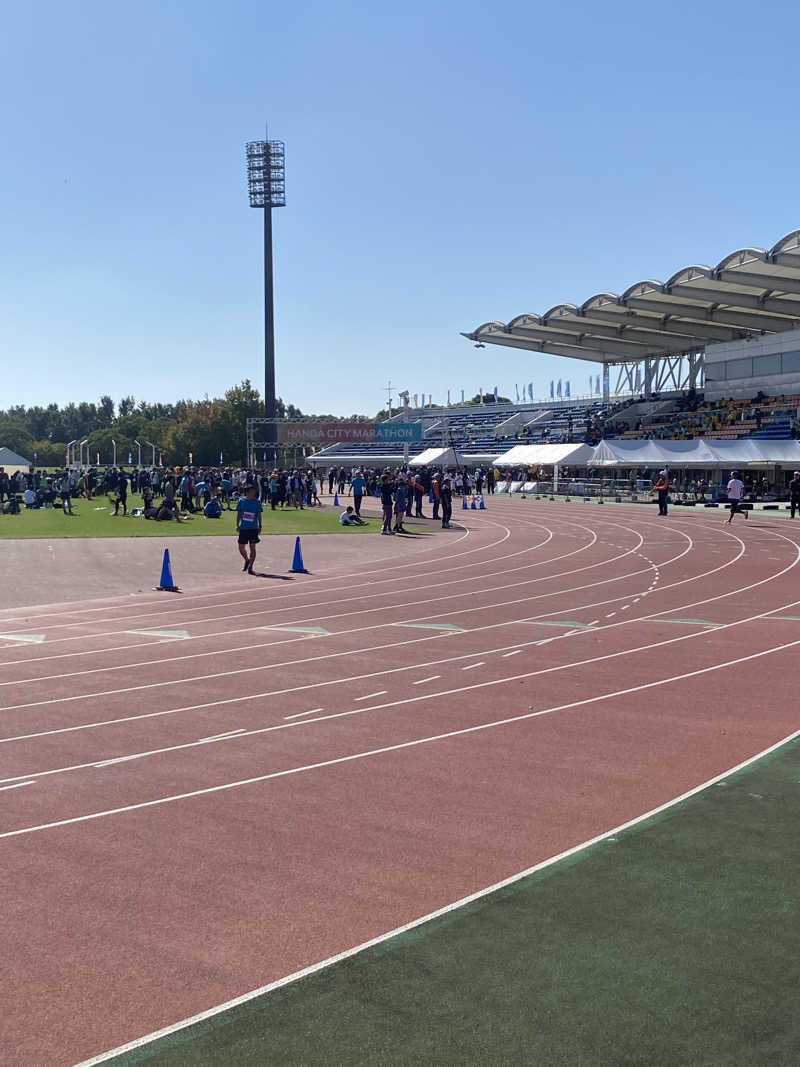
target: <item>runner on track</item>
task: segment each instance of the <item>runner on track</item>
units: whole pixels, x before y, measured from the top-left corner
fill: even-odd
[[[744,514],[745,519],[748,519],[748,512],[741,507],[741,502],[744,491],[744,483],[739,479],[737,471],[732,471],[730,479],[727,486],[727,493],[730,504],[730,513],[727,522],[729,525],[737,512]]]
[[[667,468],[660,471],[658,480],[654,486],[654,491],[658,496],[659,516],[667,516],[668,512],[668,496],[670,483]]]
[[[259,535],[262,529],[262,517],[263,505],[257,497],[257,486],[248,484],[246,491],[246,495],[238,500],[237,507],[236,527],[237,531],[239,552],[244,561],[243,571],[253,574],[253,568],[256,556],[256,546],[260,540]]]

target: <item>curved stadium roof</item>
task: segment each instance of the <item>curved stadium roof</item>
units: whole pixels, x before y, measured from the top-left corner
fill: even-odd
[[[610,292],[598,293],[581,304],[561,303],[543,314],[521,314],[508,323],[488,322],[462,335],[478,343],[489,343],[606,363],[699,352],[709,343],[734,340],[800,327],[800,230],[793,230],[769,249],[744,247],[729,254],[714,267],[693,264],[675,272],[668,281],[646,280],[637,282],[620,295]]]

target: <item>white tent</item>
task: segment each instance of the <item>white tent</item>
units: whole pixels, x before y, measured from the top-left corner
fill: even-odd
[[[21,469],[27,471],[33,465],[31,461],[23,457],[6,447],[0,447],[0,467],[4,467],[7,473],[12,473]]]
[[[434,466],[445,469],[456,467],[462,467],[469,468],[488,465],[495,462],[495,455],[491,453],[465,453],[460,450],[456,452],[451,448],[439,448],[429,448],[410,459],[409,466],[414,467]]]
[[[593,461],[594,451],[591,445],[571,443],[551,444],[539,444],[517,445],[498,457],[496,461],[497,465],[503,467],[526,466],[583,466]]]
[[[793,440],[745,439],[710,439],[696,438],[689,440],[652,440],[648,439],[604,440],[596,447],[588,466],[600,468],[656,468],[660,467],[708,469],[717,468],[762,468],[778,466],[790,469],[800,469],[800,442]]]

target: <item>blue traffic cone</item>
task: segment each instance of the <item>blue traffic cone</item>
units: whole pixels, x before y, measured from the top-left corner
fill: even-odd
[[[466,496],[462,496],[462,510],[468,510],[468,504],[467,506]]]
[[[470,505],[471,510],[477,510],[477,506],[476,502],[474,498],[472,498]]]
[[[435,501],[433,490],[431,489],[429,493],[429,503],[433,504]]]
[[[478,510],[486,510],[486,507],[485,502],[483,497],[481,496]]]
[[[334,495],[334,499],[333,503],[334,507],[339,507],[340,505],[339,499],[338,497],[338,493],[337,491]]]
[[[380,498],[380,489],[379,485],[376,484],[375,492],[375,496],[376,498]]]
[[[293,560],[290,573],[309,573],[304,564],[299,536],[297,536],[295,546]]]
[[[171,568],[169,549],[165,549],[163,559],[160,583],[156,590],[161,591],[182,592],[174,583]]]

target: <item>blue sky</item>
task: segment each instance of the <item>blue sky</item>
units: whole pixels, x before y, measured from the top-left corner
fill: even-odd
[[[571,378],[574,393],[584,391],[592,365],[498,348],[475,349],[458,331],[626,286],[644,277],[664,278],[689,262],[711,263],[741,244],[768,245],[800,225],[796,5],[707,2],[531,5],[527,3],[281,4],[172,0],[68,4],[48,2],[5,8],[0,50],[2,201],[0,205],[0,406],[94,399],[102,393],[156,400],[215,395],[247,376],[262,385],[261,215],[247,203],[243,144],[269,133],[286,142],[287,207],[275,212],[277,392],[307,412],[373,413],[385,403],[385,382],[444,401],[446,390],[512,389],[530,379],[543,397],[551,377]]]

